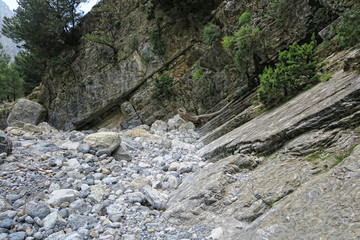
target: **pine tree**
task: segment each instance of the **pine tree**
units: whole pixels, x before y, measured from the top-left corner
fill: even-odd
[[[4,18],[4,25],[2,31],[4,35],[12,39],[17,43],[22,45],[23,48],[32,53],[42,57],[49,58],[57,55],[62,48],[67,45],[74,45],[79,38],[76,33],[74,26],[75,27],[81,15],[76,9],[79,4],[87,0],[18,0],[19,7],[15,11],[15,15],[10,18]]]

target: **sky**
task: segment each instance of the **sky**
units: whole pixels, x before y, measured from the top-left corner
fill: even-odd
[[[84,11],[84,13],[86,13],[90,11],[91,9],[99,0],[89,0],[88,3],[84,4],[82,4],[80,5],[80,9]],[[9,7],[12,10],[16,9],[18,6],[17,1],[15,0],[3,0]]]

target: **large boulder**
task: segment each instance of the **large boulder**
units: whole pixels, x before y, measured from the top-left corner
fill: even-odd
[[[11,125],[17,121],[18,120],[19,121],[36,125],[45,120],[47,113],[46,109],[44,107],[37,103],[26,99],[19,99],[15,105],[14,106],[7,120],[7,125]]]
[[[89,135],[84,138],[83,142],[89,144],[91,149],[96,151],[104,149],[108,149],[112,152],[120,145],[121,141],[120,136],[118,133],[114,132],[99,132],[101,133],[97,133],[91,134]]]

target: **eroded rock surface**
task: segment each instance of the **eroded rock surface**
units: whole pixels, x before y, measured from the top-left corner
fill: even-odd
[[[209,158],[217,156],[218,159],[222,154],[227,154],[232,152],[249,153],[272,153],[282,146],[285,142],[303,133],[312,129],[327,127],[329,124],[354,113],[360,109],[360,75],[348,74],[341,71],[333,76],[328,82],[319,84],[310,90],[301,94],[292,100],[278,107],[266,112],[260,116],[249,122],[220,137],[203,148],[199,150],[198,154]]]

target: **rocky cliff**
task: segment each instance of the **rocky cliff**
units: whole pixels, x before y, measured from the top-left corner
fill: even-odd
[[[5,50],[5,52],[11,56],[13,58],[19,51],[19,50],[14,42],[10,39],[0,35],[0,42],[3,46]],[[10,17],[14,14],[4,2],[0,0],[0,30],[3,24],[3,18],[6,17]]]
[[[249,106],[254,98],[253,92],[258,84],[257,75],[262,72],[264,66],[273,62],[279,52],[294,42],[308,41],[312,33],[319,31],[330,23],[351,5],[348,0],[335,3],[327,1],[291,1],[284,6],[276,1],[271,4],[264,0],[250,1],[214,1],[202,11],[201,18],[197,17],[198,13],[177,13],[168,8],[159,6],[155,8],[155,19],[148,20],[147,15],[153,1],[119,1],[103,0],[91,12],[84,17],[80,26],[83,37],[78,46],[63,53],[60,57],[57,67],[50,69],[43,81],[42,101],[49,112],[49,122],[55,127],[65,129],[80,129],[94,127],[105,121],[110,125],[115,126],[131,127],[142,123],[151,124],[157,119],[166,119],[173,115],[178,107],[184,107],[189,111],[195,113],[211,112],[219,109],[232,99],[240,99],[238,106],[233,108],[232,114],[238,114]],[[225,51],[221,45],[221,37],[235,33],[239,28],[238,18],[244,12],[251,13],[251,26],[261,29],[261,40],[255,52],[249,55],[241,70],[235,67],[232,54]],[[153,79],[163,75],[169,76],[173,83],[173,97],[157,100],[151,97],[156,90]],[[218,29],[218,37],[210,44],[203,43],[203,29],[211,23]],[[207,86],[196,86],[191,76],[199,69],[206,73]],[[319,20],[316,16],[321,8],[324,20]],[[160,46],[163,52],[159,53],[155,48]]]

